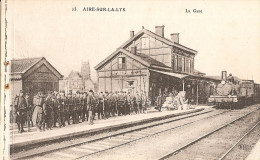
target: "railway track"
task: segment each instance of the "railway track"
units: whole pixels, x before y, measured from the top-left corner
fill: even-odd
[[[69,159],[77,159],[86,158],[91,155],[98,153],[118,147],[128,144],[132,142],[140,140],[150,136],[156,135],[171,130],[194,123],[198,121],[203,120],[223,114],[230,111],[216,111],[217,113],[213,112],[213,110],[206,110],[208,111],[203,111],[199,113],[195,113],[178,118],[176,117],[168,119],[163,121],[148,125],[139,127],[132,130],[127,130],[127,131],[98,138],[97,139],[68,146],[58,148],[34,154],[25,155],[25,156],[14,157],[11,159],[64,159],[62,160]],[[172,127],[171,126],[171,122],[179,121],[182,120],[188,120],[188,122]]]
[[[224,148],[223,146],[228,145],[228,143],[222,141],[227,141],[230,139],[223,139],[224,136],[221,139],[221,135],[225,135],[225,137],[229,136],[234,137],[236,136],[234,132],[235,130],[231,130],[233,133],[232,132],[226,135],[224,134],[229,132],[224,131],[226,128],[231,127],[235,128],[238,122],[241,121],[250,115],[255,114],[253,113],[259,112],[259,109],[256,110],[252,111],[243,115],[236,119],[221,126],[216,129],[205,134],[189,143],[182,146],[175,150],[170,152],[159,158],[158,157],[159,160],[172,159],[192,159],[196,158],[194,156],[198,156],[197,158],[202,159],[204,159],[210,157],[209,159],[217,159],[221,160],[226,158],[238,144],[254,130],[260,124],[259,115],[258,116],[258,121],[254,124],[255,125],[249,124],[253,126],[250,128],[246,128],[246,133],[237,140],[236,140],[232,143],[231,147],[227,148],[224,152],[218,155],[214,155],[214,150],[211,154],[209,150],[208,152],[209,147],[212,147],[212,149],[217,149],[221,148],[220,146],[219,148],[221,142],[222,143],[222,148]],[[217,132],[220,136],[216,136],[214,137],[213,135],[217,134]],[[200,151],[205,152],[200,155],[199,155]],[[206,149],[208,150],[204,151],[201,149]],[[233,157],[232,157],[231,159],[237,159]],[[222,131],[220,135],[219,133],[221,131]],[[218,152],[222,152],[220,151],[215,151]],[[202,155],[205,154],[207,155]],[[218,156],[220,157],[215,157]]]

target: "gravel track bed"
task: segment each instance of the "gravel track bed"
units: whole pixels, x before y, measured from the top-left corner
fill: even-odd
[[[199,121],[185,126],[156,135],[148,137],[144,139],[127,144],[113,149],[98,153],[97,154],[82,158],[83,159],[130,159],[140,160],[149,159],[157,159],[170,152],[171,151],[176,149],[186,144],[211,131],[251,111],[255,109],[259,108],[259,105],[254,105],[247,108],[238,111],[234,111],[204,120]]]
[[[251,132],[235,146],[232,150],[224,159],[225,160],[231,160],[235,159],[238,160],[242,160],[246,159],[246,158],[250,153],[253,148],[259,139],[260,137],[260,124],[258,124],[256,128]]]
[[[60,148],[68,147],[79,144],[83,142],[86,142],[100,138],[110,136],[116,134],[120,134],[120,133],[129,131],[134,130],[145,127],[148,127],[152,125],[157,125],[163,123],[162,125],[168,125],[172,123],[174,123],[170,121],[175,121],[176,123],[184,121],[186,121],[189,119],[199,118],[200,116],[205,117],[209,114],[217,114],[222,112],[226,110],[217,110],[213,109],[209,108],[211,109],[206,109],[202,111],[189,114],[185,115],[178,116],[171,118],[159,121],[156,121],[140,125],[134,126],[135,127],[124,128],[119,130],[108,132],[102,133],[100,134],[83,137],[78,138],[74,139],[66,140],[68,141],[59,142],[47,145],[39,146],[36,148],[31,149],[29,150],[25,150],[17,153],[13,153],[11,156],[12,159],[15,159],[19,157],[23,157],[34,154],[52,150]],[[186,119],[178,120],[178,119],[182,118],[186,118],[184,117],[190,117]],[[196,114],[204,113],[206,114],[199,115]],[[193,116],[191,115],[197,115],[197,116],[192,117],[189,116]],[[205,112],[209,112],[210,113],[207,113]]]
[[[257,110],[257,111],[239,120],[220,130],[212,134],[196,143],[181,151],[175,155],[167,159],[174,160],[179,160],[183,159],[187,160],[200,159],[206,159],[204,160],[213,159],[218,159],[236,143],[240,138],[244,136],[244,134],[254,126],[260,119],[260,110]],[[230,157],[230,159],[237,159],[236,155],[232,155],[236,157]]]

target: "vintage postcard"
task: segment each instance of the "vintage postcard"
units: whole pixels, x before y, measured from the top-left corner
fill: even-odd
[[[0,155],[6,160],[10,159],[33,160],[97,159],[114,160],[154,160],[177,159],[181,160],[238,159],[255,160],[260,159],[260,142],[259,138],[260,128],[260,0],[219,1],[215,0],[172,0],[135,0],[131,1],[107,0],[2,0],[1,5],[1,149]]]

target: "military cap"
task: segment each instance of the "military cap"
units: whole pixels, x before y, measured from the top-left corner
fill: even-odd
[[[52,94],[53,92],[52,91],[48,91],[48,94]]]
[[[81,93],[79,92],[81,91],[76,91],[77,94]]]
[[[90,88],[89,92],[93,92],[92,88],[91,90]]]

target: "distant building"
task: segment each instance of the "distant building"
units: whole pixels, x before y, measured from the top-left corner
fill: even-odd
[[[71,91],[74,93],[78,92],[76,91],[82,91],[80,92],[91,90],[89,89],[95,90],[95,84],[91,79],[90,69],[90,65],[89,62],[82,62],[81,71],[81,73],[80,73],[76,71],[71,71],[69,75],[64,79],[60,85],[62,87],[59,87],[67,93]]]
[[[38,58],[15,59],[11,60],[11,86],[12,100],[18,94],[20,90],[23,90],[33,96],[37,94],[37,92],[42,91],[46,93],[49,91],[59,91],[59,82],[63,77],[43,56],[39,58]]]

